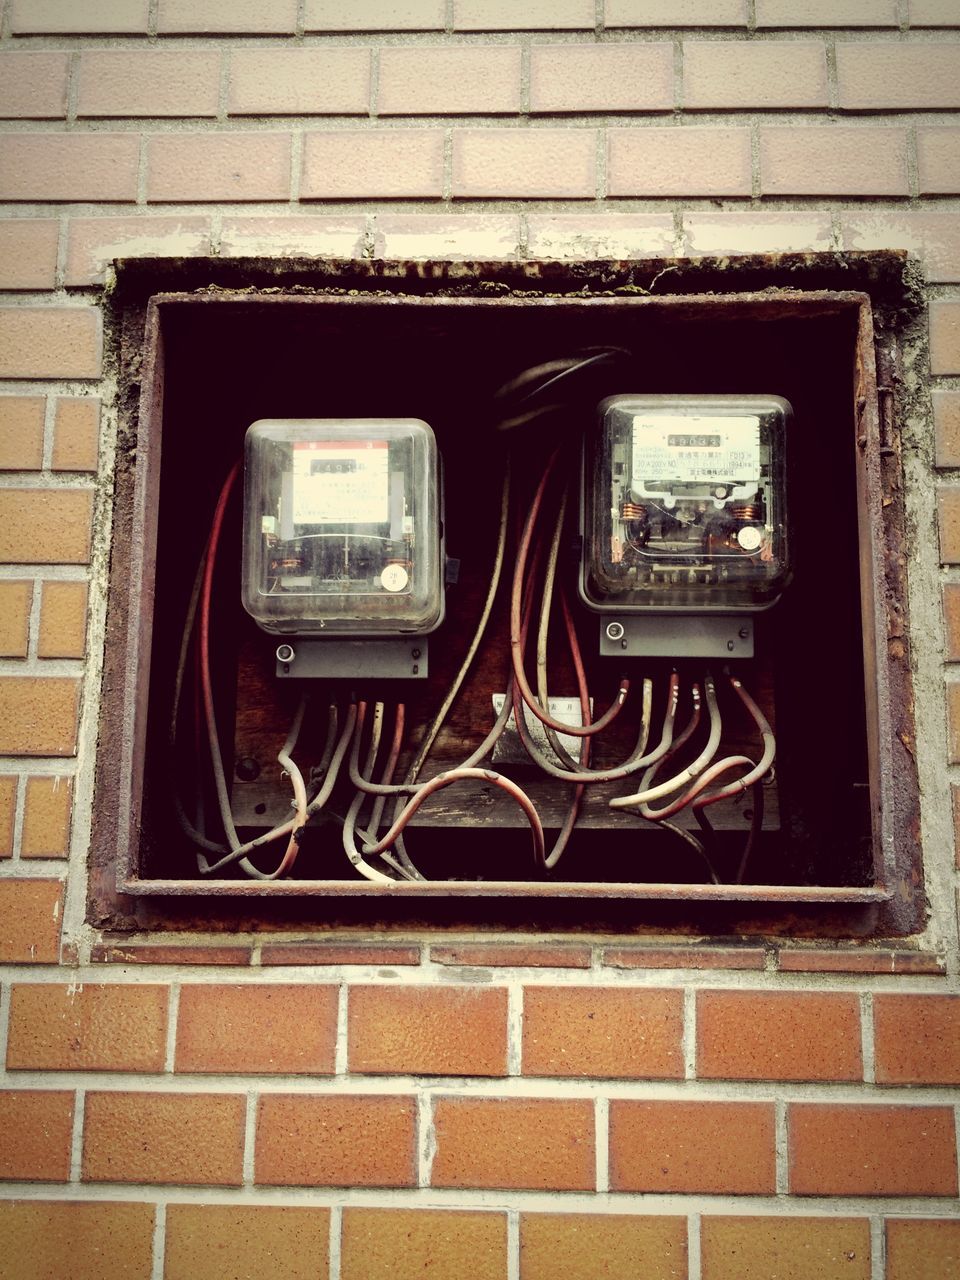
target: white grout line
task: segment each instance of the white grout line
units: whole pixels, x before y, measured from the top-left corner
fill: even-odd
[[[246,1095],[246,1103],[244,1133],[243,1168],[243,1182],[246,1187],[254,1186],[255,1168],[255,1152],[257,1109],[258,1097],[257,1092],[251,1088]]]
[[[419,1094],[417,1098],[417,1183],[420,1188],[430,1189],[433,1163],[437,1149],[433,1110],[433,1095],[426,1091]]]
[[[82,1176],[83,1140],[86,1090],[80,1087],[75,1093],[73,1122],[71,1139],[70,1182],[74,1184],[80,1184]]]
[[[174,1072],[180,996],[180,983],[175,981],[169,986],[169,994],[167,1030],[164,1065],[164,1071],[168,1073]]]
[[[787,1103],[782,1099],[777,1099],[775,1105],[775,1148],[776,1170],[776,1191],[779,1196],[786,1196],[789,1192],[789,1145],[787,1111]]]
[[[520,1247],[520,1215],[517,1209],[508,1209],[506,1216],[507,1254],[507,1269],[506,1280],[520,1280],[521,1270]]]
[[[687,1223],[688,1255],[688,1280],[701,1280],[702,1261],[701,1252],[701,1236],[702,1216],[697,1213],[692,1213],[688,1216]]]
[[[166,1202],[160,1202],[155,1207],[155,1214],[152,1247],[152,1261],[151,1280],[163,1280],[165,1259],[166,1213]]]
[[[342,1234],[343,1217],[342,1206],[335,1204],[330,1207],[329,1240],[328,1257],[329,1255],[328,1280],[340,1280],[341,1268]]]
[[[11,857],[7,864],[15,874],[22,874],[23,869],[20,863],[25,812],[27,774],[22,771],[17,778],[17,782],[15,794],[15,802]],[[39,595],[39,582],[34,581],[34,594]]]
[[[682,1048],[684,1059],[684,1073],[686,1080],[696,1079],[696,987],[690,986],[684,990]]]
[[[0,1074],[5,1074],[9,1028],[10,1010],[12,995],[12,987],[0,985]]]
[[[595,1102],[595,1171],[597,1192],[605,1194],[609,1191],[609,1098],[600,1095]]]
[[[871,1262],[871,1280],[884,1280],[886,1271],[884,1222],[883,1216],[879,1214],[870,1218]]]
[[[876,1082],[875,1061],[874,1014],[872,993],[863,991],[860,995],[861,1037],[863,1072],[864,1081],[870,1085]]]
[[[522,1071],[523,1000],[524,998],[522,981],[511,982],[507,989],[507,1074],[512,1077],[519,1076]]]
[[[349,1068],[348,1011],[348,987],[347,983],[341,983],[338,990],[337,1025],[335,1051],[334,1072],[337,1077],[342,1077],[347,1075]]]

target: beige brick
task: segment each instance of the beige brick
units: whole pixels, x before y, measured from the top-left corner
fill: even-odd
[[[0,222],[0,289],[49,289],[54,288],[59,234],[59,225],[54,219],[6,219]]]
[[[388,6],[381,0],[305,0],[304,28],[307,32],[320,31],[344,31],[348,32],[402,30],[443,30],[446,24],[445,0],[392,0]]]
[[[458,47],[431,47],[419,45],[411,48],[383,48],[380,56],[378,113],[382,115],[489,114],[518,112],[520,107],[521,49],[517,46],[484,47],[476,45]]]
[[[42,658],[80,658],[84,656],[88,591],[86,582],[64,581],[46,581],[42,588],[38,648],[38,656]]]
[[[813,209],[805,212],[786,213],[749,210],[717,213],[693,212],[685,214],[686,255],[734,255],[823,251],[832,247],[833,235],[830,214]]]
[[[35,470],[42,466],[45,403],[43,397],[27,397],[1,396],[0,401],[0,470]]]
[[[10,1021],[6,1065],[9,1070],[54,1071],[74,1070],[161,1072],[164,1064],[169,988],[158,984],[90,984],[74,985],[30,983],[12,985],[10,1000]]]
[[[673,256],[675,245],[675,232],[672,218],[668,216],[623,214],[597,215],[549,215],[529,214],[527,220],[528,252],[531,257],[541,259],[624,259],[667,256]]]
[[[523,0],[522,6],[513,0],[454,0],[454,29],[459,30],[537,30],[592,29],[595,24],[595,9],[590,0]]]
[[[148,0],[96,0],[96,4],[78,4],[76,0],[13,0],[9,8],[12,32],[19,35],[34,34],[42,35],[59,33],[80,34],[146,34],[148,24]]]
[[[743,42],[739,41],[691,41],[684,42],[683,67],[683,100],[685,109],[746,108],[804,108],[825,107],[828,103],[826,56],[825,46],[821,42],[787,41]]]
[[[960,27],[960,11],[955,0],[909,0],[909,22],[911,27]]]
[[[937,301],[931,303],[929,308],[931,373],[938,375],[960,374],[960,302],[952,301]]]
[[[104,201],[128,202],[136,200],[139,162],[139,139],[132,133],[75,133],[68,134],[42,133],[12,133],[0,138],[0,201]]]
[[[70,1154],[74,1099],[73,1092],[2,1089],[0,1093],[0,1180],[66,1182],[70,1173]],[[5,1268],[0,1261],[0,1276]]]
[[[826,126],[769,127],[760,129],[760,174],[762,195],[908,195],[906,168],[906,130],[897,128]]]
[[[941,562],[945,564],[953,564],[960,563],[960,485],[952,484],[942,484],[937,488]]]
[[[196,0],[162,0],[159,10],[158,34],[189,34],[246,33],[257,35],[294,33],[296,26],[297,0],[205,0],[199,5]]]
[[[896,27],[898,23],[897,0],[756,0],[756,19],[758,28],[848,27]]]
[[[605,0],[605,24],[606,28],[633,27],[743,27],[747,24],[747,0]]]
[[[870,1224],[868,1219],[836,1216],[810,1218],[773,1214],[765,1217],[735,1217],[704,1215],[701,1225],[702,1280],[814,1280],[871,1280]]]
[[[28,650],[29,622],[33,596],[33,581],[6,581],[0,581],[0,657],[25,657]]]
[[[30,963],[45,964],[56,963],[59,955],[59,939],[63,900],[63,886],[61,882],[49,879],[22,879],[2,878],[0,882],[0,963]]]
[[[102,324],[99,310],[92,307],[0,307],[0,378],[94,378],[100,375],[102,351]]]
[[[68,58],[64,52],[17,52],[0,53],[0,118],[62,118],[65,114]]]
[[[933,391],[932,398],[935,427],[935,466],[949,468],[960,467],[960,391]]]
[[[917,148],[919,189],[920,195],[950,194],[960,193],[960,128],[937,126],[928,128],[917,128]]]
[[[17,802],[18,777],[14,775],[0,775],[0,858],[8,858],[12,856],[14,848],[14,832]],[[0,592],[0,608],[3,608],[2,592]]]
[[[54,471],[65,471],[92,472],[97,470],[100,411],[100,400],[93,397],[72,397],[58,399],[56,407],[51,465]]]
[[[98,1280],[145,1280],[151,1273],[154,1206],[146,1203],[12,1200],[0,1204],[0,1259],[15,1260],[16,1270],[8,1270],[0,1260],[0,1275],[5,1280],[64,1280],[68,1278],[94,1277]]]
[[[920,257],[925,278],[932,283],[960,282],[960,221],[954,213],[930,210],[872,209],[868,207],[860,211],[841,214],[843,247],[847,249],[906,249]]]
[[[326,1207],[172,1204],[167,1207],[164,1280],[254,1280],[280,1276],[285,1280],[327,1280],[330,1211]]]
[[[71,677],[34,677],[2,676],[0,680],[0,754],[12,756],[67,756],[75,754],[80,681]]]
[[[23,857],[65,857],[69,854],[73,790],[73,779],[65,776],[38,776],[29,778],[26,785],[21,850]]]
[[[896,1219],[888,1218],[886,1222],[886,1280],[948,1280],[960,1273],[960,1219]]]
[[[220,252],[222,256],[278,256],[358,258],[362,255],[366,222],[365,217],[269,217],[225,218],[222,225]]]
[[[267,133],[257,131],[238,134],[170,134],[153,136],[147,142],[147,199],[153,201],[242,201],[288,199],[290,192],[291,136],[285,133]]]
[[[507,1234],[506,1215],[502,1212],[424,1209],[385,1209],[349,1207],[343,1213],[341,1280],[413,1280],[420,1277],[442,1279],[457,1277],[472,1280],[503,1280],[507,1273]]]
[[[0,491],[0,563],[87,563],[89,559],[93,495],[91,490],[60,488],[56,489],[7,489]]]
[[[594,197],[596,189],[596,135],[593,130],[573,129],[465,129],[454,132],[452,194],[456,197],[526,197],[531,198]]]
[[[370,102],[370,52],[366,48],[313,48],[298,49],[238,49],[231,53],[228,110],[233,115],[367,114]]]
[[[682,1216],[663,1216],[524,1212],[520,1219],[520,1263],[523,1280],[593,1280],[605,1272],[608,1276],[641,1277],[645,1280],[685,1280],[688,1274],[686,1224]],[[601,1258],[603,1271],[596,1270]]]
[[[610,195],[672,196],[749,195],[751,190],[750,131],[745,128],[672,127],[616,128],[608,130],[608,189]]]
[[[925,41],[912,43],[886,42],[854,43],[842,42],[837,45],[837,68],[840,108],[849,110],[960,108],[960,43],[942,44]]]
[[[422,214],[396,215],[383,214],[376,218],[374,256],[407,260],[436,258],[481,261],[515,258],[518,252],[520,231],[519,220],[515,215],[463,215],[457,216]]]
[[[119,258],[140,257],[189,257],[211,253],[209,218],[191,216],[169,216],[72,218],[68,225],[65,283],[69,286],[103,283],[107,264]]]
[[[115,117],[215,116],[218,110],[220,57],[216,52],[189,50],[167,51],[123,50],[86,50],[81,53],[77,112],[80,117]]]
[[[622,44],[545,45],[532,47],[530,67],[530,108],[531,112],[640,111],[672,110],[674,103],[673,46],[665,42],[652,43]]]
[[[440,196],[442,188],[443,164],[443,132],[436,129],[367,129],[306,133],[304,137],[301,194],[302,199],[345,199],[419,197]]]

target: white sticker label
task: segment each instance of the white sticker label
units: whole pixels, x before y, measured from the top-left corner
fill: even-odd
[[[385,523],[389,521],[389,504],[388,445],[386,441],[347,443],[328,441],[298,441],[293,444],[292,520],[295,525],[339,524],[344,525]]]
[[[393,563],[385,566],[380,577],[380,583],[384,590],[394,593],[403,591],[408,584],[409,576],[405,567],[399,564]]]
[[[668,483],[731,484],[760,481],[760,422],[757,416],[638,416],[633,418],[632,480],[634,488]]]

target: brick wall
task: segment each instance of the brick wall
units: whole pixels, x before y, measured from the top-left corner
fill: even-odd
[[[957,1130],[960,1036],[954,822],[960,811],[960,147],[960,3],[956,0],[93,0],[7,0],[0,4],[0,899],[0,1180],[0,1276],[28,1280],[72,1274],[122,1280],[277,1276],[374,1280],[418,1276],[572,1280],[603,1274],[707,1280],[942,1280],[960,1273]],[[83,922],[116,413],[112,376],[103,376],[102,283],[114,256],[309,255],[494,259],[659,256],[899,247],[918,255],[929,285],[929,361],[908,371],[909,409],[903,410],[925,873],[931,913],[922,935],[868,946],[604,937],[372,934],[103,937]]]

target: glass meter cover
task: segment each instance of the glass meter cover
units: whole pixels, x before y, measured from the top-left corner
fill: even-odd
[[[433,432],[425,422],[414,419],[359,419],[351,420],[259,420],[247,430],[245,451],[243,597],[244,607],[265,630],[281,635],[424,635],[439,624],[443,612],[436,448]]]
[[[606,399],[599,407],[599,430],[587,445],[584,467],[582,593],[585,603],[598,611],[653,610],[663,612],[749,611],[767,608],[777,600],[788,578],[784,469],[784,453],[791,407],[776,396],[618,396]]]

